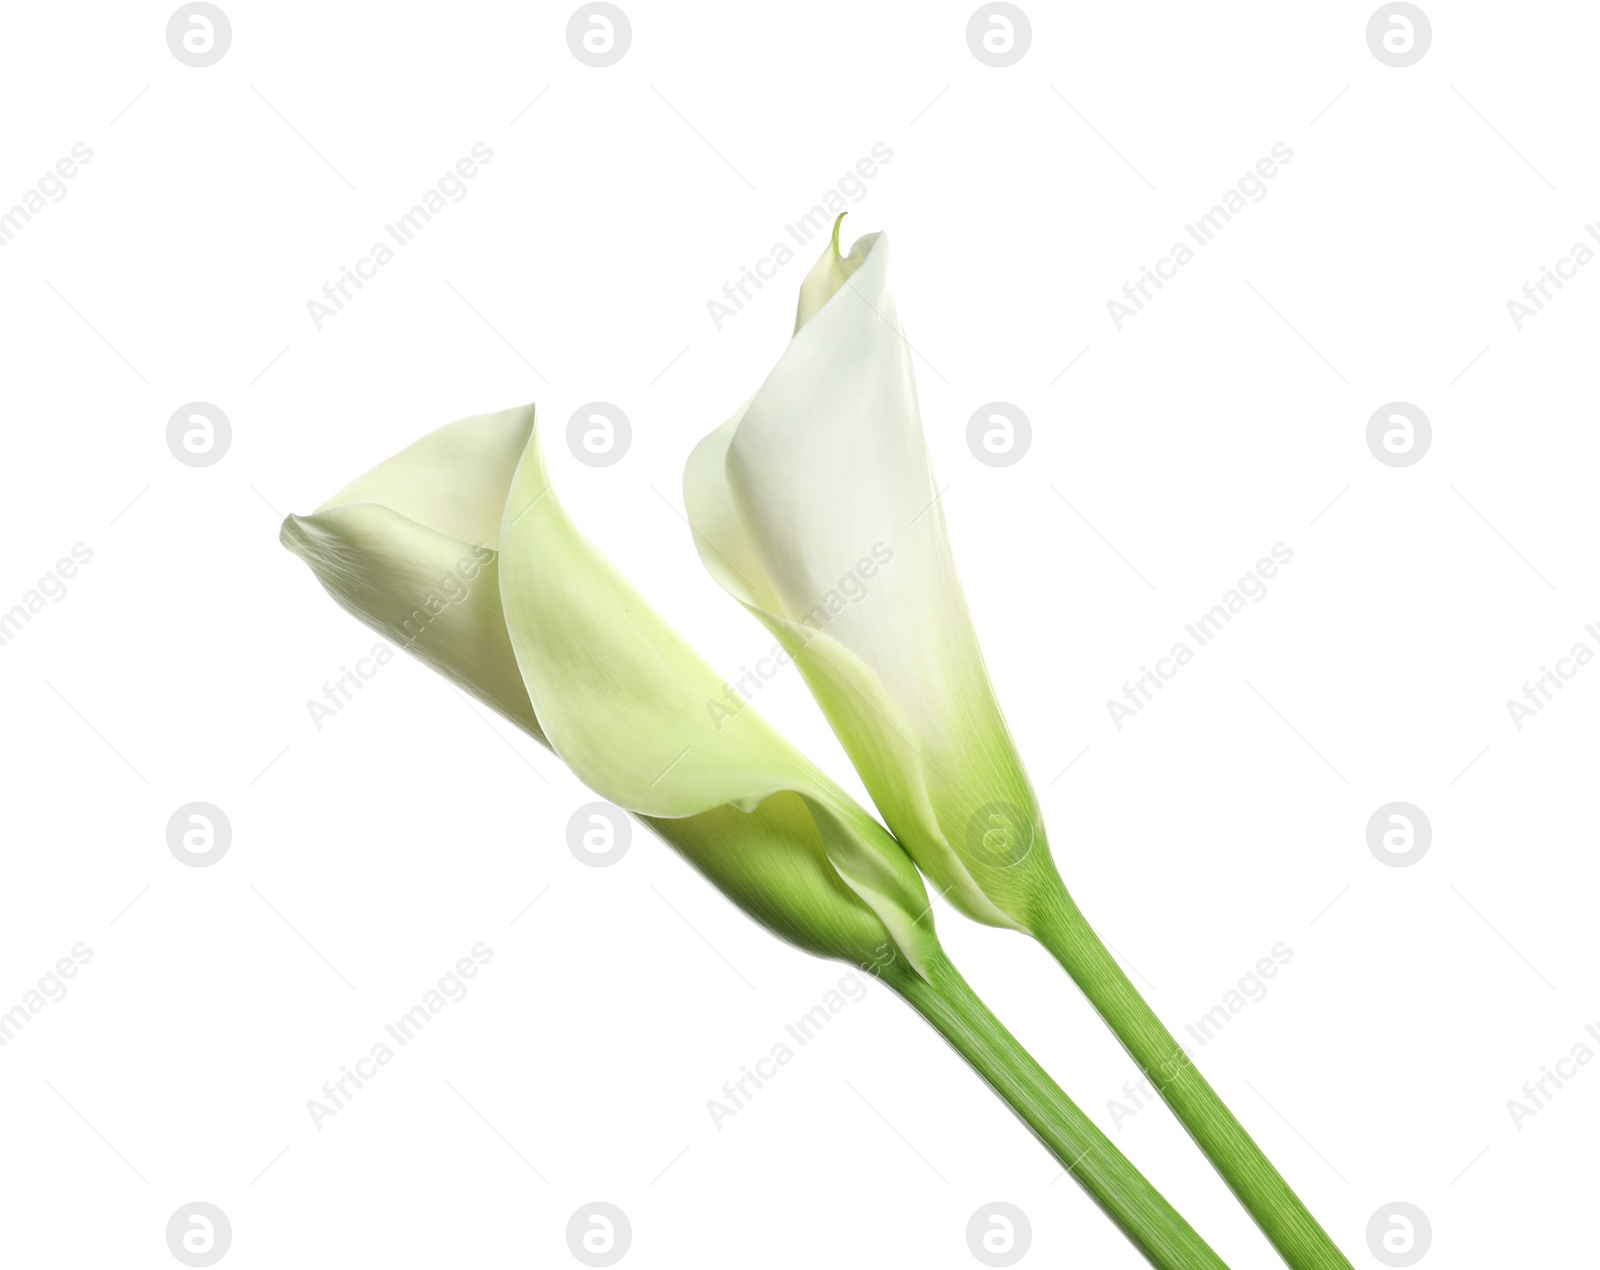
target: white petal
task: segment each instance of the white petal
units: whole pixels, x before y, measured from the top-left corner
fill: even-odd
[[[966,847],[996,803],[1012,810],[1031,836],[1038,829],[1036,806],[992,691],[953,559],[923,435],[912,360],[887,283],[888,239],[879,234],[850,253],[856,265],[796,333],[779,362],[741,414],[700,443],[685,474],[685,498],[702,557],[718,580],[768,625],[790,649],[887,820],[922,866],[971,916],[1000,925],[1017,924],[1002,906],[1026,888]]]
[[[927,698],[945,678],[945,668],[970,656],[975,644],[951,556],[923,437],[910,354],[886,282],[888,240],[880,235],[865,261],[828,304],[799,332],[748,407],[728,449],[726,475],[734,503],[767,571],[785,617],[802,621],[810,617],[875,671],[918,728],[943,716],[949,703]],[[828,613],[856,584],[863,582],[866,596]]]
[[[535,407],[531,404],[507,410],[464,418],[435,430],[362,475],[319,507],[317,511],[357,503],[377,503],[457,541],[497,548],[501,516],[512,477],[534,427]]]
[[[918,920],[926,914],[925,892],[910,860],[881,826],[739,698],[574,525],[551,490],[537,436],[531,441],[506,504],[502,541],[501,587],[508,626],[531,699],[554,749],[581,780],[610,801],[653,820],[691,819],[730,806],[755,814],[780,795],[798,795],[810,809],[829,866],[878,916],[909,956],[916,957]],[[690,856],[714,880],[745,866],[701,854]]]
[[[878,234],[868,234],[857,240],[848,256],[841,256],[839,250],[839,234],[845,213],[840,213],[834,223],[830,245],[814,265],[801,284],[795,328],[796,332],[822,309],[864,261]]]
[[[525,689],[502,615],[495,546],[510,481],[534,424],[534,407],[528,406],[447,424],[365,474],[309,516],[288,516],[281,530],[281,542],[308,564],[330,594],[351,613],[543,742],[545,738]]]

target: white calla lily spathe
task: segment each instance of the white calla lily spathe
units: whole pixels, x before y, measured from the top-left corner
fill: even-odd
[[[866,235],[842,256],[834,239],[802,286],[796,332],[773,371],[741,410],[698,445],[687,465],[683,489],[695,540],[709,572],[772,631],[796,662],[890,827],[937,886],[967,915],[994,925],[1033,930],[1040,916],[1033,908],[1041,883],[1054,876],[1036,800],[992,689],[952,554],[921,424],[912,360],[888,286],[889,242],[883,234]]]
[[[696,544],[711,574],[773,632],[796,663],[891,830],[950,902],[977,920],[1030,933],[1053,955],[1087,996],[1294,1270],[1348,1270],[1348,1262],[1147,1004],[1071,898],[1050,856],[1037,803],[991,686],[953,559],[922,429],[911,354],[888,286],[889,242],[882,233],[863,236],[842,256],[835,235],[802,286],[795,332],[773,370],[745,406],[697,446],[685,469],[684,492]]]
[[[897,958],[918,967],[934,944],[926,892],[911,860],[875,820],[750,708],[720,722],[705,706],[722,682],[571,523],[548,484],[532,406],[459,420],[430,434],[357,479],[310,515],[287,517],[280,536],[341,605],[551,748],[598,794],[645,819],[729,897],[774,931],[814,953],[865,965]]]

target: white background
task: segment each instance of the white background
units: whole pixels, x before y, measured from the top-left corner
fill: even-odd
[[[0,251],[5,609],[81,541],[94,558],[0,653],[8,798],[0,1009],[12,1007],[79,940],[94,958],[0,1053],[6,1243],[14,1265],[168,1267],[167,1218],[195,1199],[219,1205],[234,1227],[226,1265],[573,1266],[564,1230],[580,1204],[614,1202],[634,1228],[626,1266],[968,1266],[967,1218],[997,1198],[1030,1216],[1028,1265],[1134,1267],[1139,1257],[973,1075],[901,1004],[875,986],[720,1130],[705,1106],[844,973],[769,938],[641,829],[620,864],[589,868],[566,849],[567,818],[591,797],[550,755],[410,661],[395,661],[319,731],[305,705],[374,642],[275,541],[281,513],[309,510],[359,472],[450,418],[536,400],[553,436],[585,401],[619,404],[636,434],[622,463],[594,470],[552,445],[554,475],[576,519],[730,679],[772,642],[703,572],[678,509],[682,460],[761,380],[785,343],[809,250],[718,331],[705,306],[880,141],[893,150],[844,230],[886,229],[945,508],[995,682],[1042,799],[1067,883],[1174,1029],[1205,1014],[1279,940],[1294,958],[1198,1062],[1357,1266],[1370,1266],[1368,1218],[1400,1199],[1431,1219],[1430,1266],[1593,1266],[1595,1065],[1517,1129],[1505,1104],[1600,1023],[1594,953],[1596,668],[1518,731],[1504,705],[1600,620],[1593,564],[1593,349],[1600,265],[1588,267],[1519,332],[1505,306],[1597,218],[1593,7],[1430,4],[1432,48],[1401,70],[1368,51],[1369,4],[1030,8],[1032,48],[1010,69],[983,66],[966,47],[967,5],[628,4],[633,45],[614,67],[588,68],[568,51],[564,6],[226,3],[233,44],[214,66],[189,68],[167,50],[165,5],[12,6],[0,55],[0,206],[10,206],[79,141],[94,158]],[[1112,1123],[1131,1062],[1039,949],[940,909],[945,944],[998,1013],[1235,1268],[1280,1264],[1163,1107]],[[1105,706],[1278,541],[1295,556],[1254,604],[1121,731]],[[321,331],[305,305],[479,141],[495,154],[468,189]],[[1294,160],[1138,317],[1117,331],[1105,305],[1280,141]],[[320,1129],[305,1107],[480,940],[495,957],[430,1029]],[[758,706],[853,789],[850,767],[792,671],[762,690]],[[1035,440],[1016,466],[984,467],[965,446],[968,416],[993,399],[1022,407]],[[234,841],[216,866],[188,868],[166,848],[167,818],[193,799],[224,809]],[[1367,849],[1367,818],[1392,799],[1424,809],[1434,842],[1418,865],[1388,868]],[[214,467],[180,465],[164,441],[172,411],[198,399],[227,413],[234,440]],[[1432,449],[1413,467],[1386,467],[1366,447],[1368,416],[1401,399],[1432,419]]]

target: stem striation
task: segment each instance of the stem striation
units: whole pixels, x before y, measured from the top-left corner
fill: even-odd
[[[1292,1270],[1353,1270],[1349,1262],[1146,1003],[1062,885],[1035,925],[1035,934],[1091,1002],[1246,1209]]]
[[[911,972],[883,976],[979,1074],[1158,1270],[1227,1270],[1226,1265],[1174,1208],[1071,1100],[989,1010],[952,964],[941,953],[932,963],[926,979]]]

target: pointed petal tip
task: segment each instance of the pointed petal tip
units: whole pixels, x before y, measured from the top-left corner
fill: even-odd
[[[302,518],[292,513],[285,517],[280,527],[279,541],[282,546],[294,554],[303,558],[305,553],[306,532]]]
[[[289,513],[280,526],[279,541],[282,546],[314,568],[327,557],[329,545],[338,536],[333,524],[341,509],[335,509],[330,513],[315,512],[303,514]]]
[[[840,247],[840,236],[843,218],[848,214],[848,209],[836,218],[830,240],[801,284],[794,330],[795,335],[827,305],[874,253],[874,249],[881,246],[886,257],[888,240],[885,231],[867,232],[856,238],[848,254],[842,254]]]

